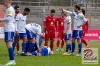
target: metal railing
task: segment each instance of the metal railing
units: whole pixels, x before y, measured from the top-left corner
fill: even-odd
[[[98,0],[50,0],[50,5],[53,6],[72,6],[76,4],[80,5],[81,6],[86,6],[86,4],[91,3],[92,3],[90,6],[94,7],[92,6],[96,4],[94,3],[100,3],[100,1]],[[100,6],[99,4],[98,6]]]
[[[49,4],[48,1],[40,2],[36,2],[32,1],[34,2],[23,1],[17,0],[19,1],[12,1],[12,5],[16,5],[14,4],[18,5],[22,5],[35,6],[47,6]]]
[[[58,4],[52,4],[54,2],[54,0],[45,0],[44,2],[43,1],[40,1],[38,0],[38,2],[26,2],[26,1],[12,1],[12,5],[17,5],[17,4],[21,6],[28,6],[29,7],[32,8],[30,15],[29,15],[30,17],[29,18],[31,19],[31,16],[35,15],[35,18],[39,19],[40,17],[42,22],[44,20],[44,18],[47,12],[49,13],[50,10],[50,6],[55,6],[56,5],[57,6],[59,3]],[[86,9],[86,13],[87,13],[89,19],[90,27],[89,28],[91,28],[91,26],[93,22],[92,22],[92,19],[97,19],[98,22],[98,18],[97,17],[100,16],[100,8],[99,8],[100,3],[84,3],[85,6],[84,7]],[[73,7],[74,4],[73,2],[73,0],[66,0],[66,2],[64,0],[59,0],[59,1],[62,1],[62,4],[64,4],[65,6],[68,6],[64,4],[64,1],[66,3],[67,1],[69,1],[68,3],[70,2],[70,7]],[[41,8],[41,5],[43,8],[44,6],[47,7],[47,9],[43,9]],[[60,12],[56,10],[57,13],[61,13]],[[93,11],[90,12],[89,9]],[[58,16],[61,16],[57,14]],[[62,6],[62,5],[59,5]],[[34,9],[37,8],[37,9]],[[94,5],[94,4],[96,4]],[[90,8],[90,7],[92,7]],[[55,0],[56,1],[56,0]],[[72,1],[72,2],[71,2]],[[99,9],[98,8],[99,8]],[[34,18],[34,17],[33,18]]]

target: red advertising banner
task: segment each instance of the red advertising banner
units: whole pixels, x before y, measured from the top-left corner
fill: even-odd
[[[89,29],[87,34],[85,35],[85,39],[88,40],[100,40],[100,29]]]
[[[100,40],[100,29],[89,29],[87,34],[85,35],[84,39],[89,40]],[[59,38],[57,36],[57,35],[55,35],[55,39]],[[57,33],[56,32],[56,34],[57,34]]]
[[[0,22],[0,39],[4,39],[4,22]],[[4,6],[2,5],[0,5],[0,18],[4,18]]]

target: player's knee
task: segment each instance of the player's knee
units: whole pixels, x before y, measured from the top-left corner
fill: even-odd
[[[19,40],[15,40],[14,42],[19,43]]]
[[[6,42],[7,47],[12,46],[12,42]]]
[[[81,43],[81,39],[78,39],[77,42],[80,43]]]
[[[49,41],[47,40],[44,42],[47,43]]]
[[[60,39],[63,41],[64,41],[64,39]]]
[[[49,42],[53,44],[54,40],[52,40]]]

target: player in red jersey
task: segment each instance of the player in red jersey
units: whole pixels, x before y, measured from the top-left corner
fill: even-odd
[[[15,45],[17,49],[17,53],[19,50],[19,36],[17,30],[17,24],[15,20],[15,23],[16,29],[15,33],[13,45],[13,51],[15,49]],[[14,8],[15,10],[15,18],[16,20],[16,16],[20,13],[20,8],[17,4]]]
[[[50,13],[51,14],[45,17],[44,26],[46,32],[45,33],[45,42],[44,46],[48,46],[48,42],[50,38],[50,47],[52,51],[54,46],[53,42],[54,44],[55,33],[55,29],[57,25],[57,18],[53,15],[55,14],[55,10],[53,8]],[[53,55],[53,52],[52,53]]]
[[[87,20],[87,21],[82,27],[82,38],[81,39],[82,43],[84,43],[88,49],[89,48],[91,47],[89,46],[84,38],[86,33],[88,33],[88,18],[85,14],[85,10],[83,9],[81,9],[81,10],[83,14]]]
[[[64,12],[61,12],[61,17],[57,18],[57,33],[58,31],[57,35],[58,34],[57,38],[58,38],[57,42],[57,46],[56,50],[59,50],[60,40],[62,41],[61,44],[61,49],[63,52],[64,40]]]

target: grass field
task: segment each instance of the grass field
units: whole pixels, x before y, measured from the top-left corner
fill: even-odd
[[[91,64],[82,64],[81,57],[71,56],[62,56],[62,53],[64,52],[60,51],[56,51],[54,48],[54,53],[56,54],[52,55],[51,55],[47,57],[32,56],[15,56],[16,64],[17,62],[16,66],[100,66],[100,54],[99,57],[99,64],[93,64],[95,65]],[[3,40],[1,40],[0,43],[0,64],[6,64],[4,63],[8,62],[8,58],[9,60],[8,56],[6,46]],[[100,42],[100,41],[90,41],[88,42],[91,47],[96,48],[100,48]],[[99,50],[99,55],[100,53],[100,49]],[[83,47],[85,47],[84,44]],[[1,66],[3,65],[0,65]]]

